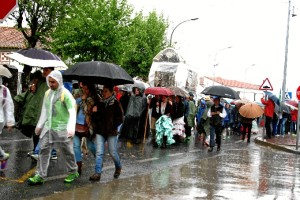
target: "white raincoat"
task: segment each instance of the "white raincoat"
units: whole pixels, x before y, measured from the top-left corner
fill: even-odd
[[[5,125],[8,126],[13,126],[15,125],[14,110],[14,106],[13,102],[9,89],[3,85],[2,84],[2,77],[0,77],[0,104],[3,106],[0,106],[0,134],[2,133],[2,129],[3,129]],[[4,91],[5,89],[5,93]]]
[[[41,114],[36,128],[36,132],[38,135],[41,129],[40,139],[49,131],[49,142],[52,143],[58,141],[67,141],[68,137],[72,137],[75,133],[76,115],[76,104],[75,100],[70,92],[63,86],[63,82],[62,75],[59,71],[54,70],[48,75],[46,80],[49,87],[49,77],[53,78],[58,82],[59,86],[56,90],[49,89],[45,94]]]

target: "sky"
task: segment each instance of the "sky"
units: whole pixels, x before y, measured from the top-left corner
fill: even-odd
[[[136,11],[143,10],[145,15],[154,10],[169,20],[170,24],[167,35],[168,42],[174,29],[180,22],[194,18],[199,18],[198,20],[185,22],[177,27],[172,36],[172,42],[175,43],[175,48],[183,57],[190,66],[202,76],[219,76],[223,78],[249,82],[260,86],[267,77],[274,88],[273,93],[278,94],[282,85],[284,77],[284,69],[287,26],[289,23],[289,28],[287,76],[286,75],[287,84],[286,88],[295,97],[296,89],[300,86],[299,73],[300,56],[296,54],[300,52],[300,31],[300,14],[298,12],[300,4],[299,0],[291,0],[291,13],[298,14],[296,17],[291,17],[288,24],[288,0],[150,0],[128,0],[128,3],[132,4]]]

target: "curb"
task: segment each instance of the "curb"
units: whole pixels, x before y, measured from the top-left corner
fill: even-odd
[[[255,138],[255,143],[263,146],[267,146],[272,148],[278,150],[286,152],[295,154],[300,155],[300,151],[291,149],[281,145],[279,145],[272,143],[262,140],[263,139],[259,136]]]

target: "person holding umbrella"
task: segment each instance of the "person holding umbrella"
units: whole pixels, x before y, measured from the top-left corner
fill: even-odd
[[[118,178],[120,176],[122,167],[119,156],[117,150],[118,137],[118,133],[117,129],[119,125],[123,123],[123,119],[124,115],[121,105],[117,100],[113,93],[113,86],[104,85],[102,95],[103,95],[103,99],[97,102],[93,108],[92,119],[93,126],[93,130],[96,136],[94,141],[96,145],[96,151],[95,172],[90,178],[91,181],[100,181],[103,167],[103,158],[105,150],[105,144],[107,141],[109,153],[112,158],[114,162],[115,166],[114,178]]]
[[[221,140],[222,126],[222,122],[224,118],[225,118],[227,114],[225,108],[220,103],[220,97],[216,96],[214,96],[213,99],[213,104],[208,111],[207,116],[210,117],[210,147],[208,150],[208,152],[212,152],[215,145],[215,141],[217,144],[217,151],[220,151],[221,145]],[[215,140],[215,135],[216,137],[216,142]]]
[[[242,136],[242,140],[244,141],[246,134],[247,132],[247,143],[250,143],[251,132],[252,128],[252,121],[255,119],[250,118],[242,117],[241,122],[243,127]]]
[[[271,125],[274,113],[275,108],[275,104],[269,97],[266,101],[264,98],[266,97],[262,97],[261,100],[262,104],[266,105],[265,106],[264,115],[265,113],[266,120],[265,125],[266,131],[266,135],[267,135],[265,139],[271,139],[272,133],[271,129]]]
[[[243,127],[242,136],[242,140],[244,140],[246,135],[246,132],[248,132],[248,137],[247,141],[249,144],[251,135],[252,128],[252,124],[253,120],[262,115],[263,115],[264,111],[258,104],[254,103],[246,103],[240,107],[239,112],[241,116],[241,122]]]

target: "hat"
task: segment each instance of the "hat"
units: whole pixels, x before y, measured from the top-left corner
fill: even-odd
[[[210,96],[205,96],[204,100],[206,101],[210,101],[210,99],[211,101]]]

